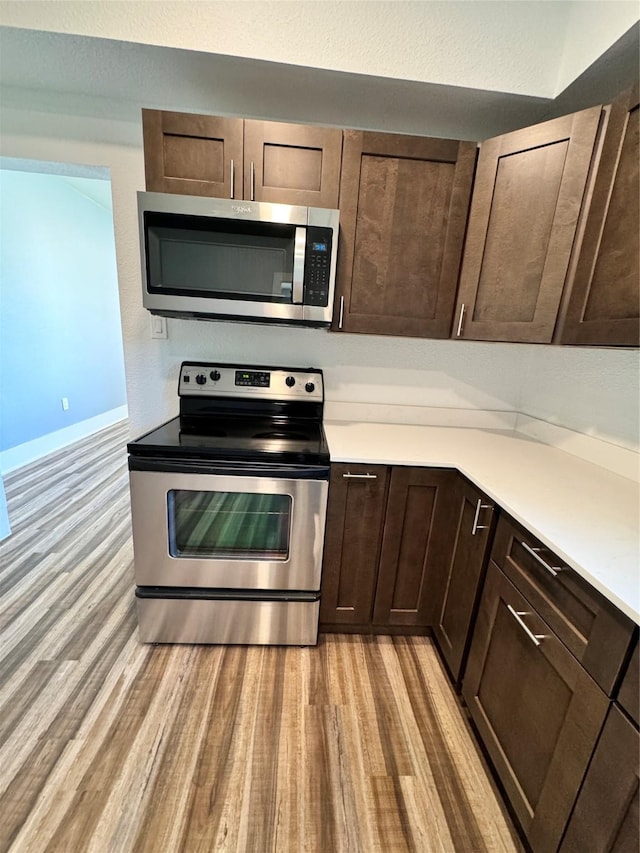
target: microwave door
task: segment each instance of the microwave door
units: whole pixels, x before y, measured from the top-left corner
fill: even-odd
[[[295,231],[294,259],[293,270],[292,295],[292,303],[295,305],[303,305],[303,300],[304,290],[303,286],[306,243],[306,230],[301,227],[297,227]]]

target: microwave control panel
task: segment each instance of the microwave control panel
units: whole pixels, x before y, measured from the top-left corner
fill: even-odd
[[[308,226],[306,234],[306,243],[303,302],[305,305],[326,307],[328,305],[333,232],[331,228]]]

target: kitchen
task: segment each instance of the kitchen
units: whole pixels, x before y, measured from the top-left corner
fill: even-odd
[[[389,339],[330,335],[321,331],[278,329],[251,327],[251,342],[263,363],[288,364],[294,351],[307,363],[319,364],[326,370],[328,403],[352,403],[375,412],[391,402],[401,407],[415,407],[417,401],[445,419],[460,411],[464,417],[475,416],[478,411],[523,412],[583,432],[590,432],[622,446],[634,442],[635,395],[629,393],[635,377],[636,357],[628,351],[555,349],[544,347]],[[149,341],[148,320],[139,306],[139,273],[132,260],[137,251],[131,189],[145,185],[138,140],[134,149],[127,136],[130,126],[116,125],[110,132],[121,133],[119,144],[110,153],[113,171],[124,330],[128,357],[128,381],[134,434],[151,427],[175,411],[175,389],[179,364],[184,357],[246,359],[246,331],[242,327],[169,321],[168,341]],[[66,148],[55,126],[58,121],[41,102],[36,112],[22,111],[13,133],[8,125],[5,154],[36,157],[46,147],[49,159]],[[74,149],[74,154],[100,161],[104,153],[93,129]],[[129,169],[133,182],[117,183],[118,169]],[[592,389],[597,389],[600,404],[593,410]],[[487,129],[468,138],[483,138],[493,132]],[[257,114],[256,110],[238,108],[238,114]],[[410,131],[410,127],[393,126],[384,129]],[[356,124],[351,117],[342,122],[346,127]],[[273,112],[270,118],[293,118]],[[426,121],[420,132],[431,131]],[[299,115],[294,118],[311,120],[311,116]]]

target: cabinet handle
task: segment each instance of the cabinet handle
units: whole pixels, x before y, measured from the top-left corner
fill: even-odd
[[[234,199],[235,170],[234,160],[232,158],[230,161],[230,199]]]
[[[339,316],[338,327],[340,330],[343,328],[344,306],[344,297],[343,294],[340,298],[340,303]]]
[[[255,170],[254,161],[251,161],[250,166],[250,200],[255,202]]]
[[[529,614],[525,611],[516,611],[511,605],[507,605],[508,610],[529,638],[537,648],[541,645],[541,641],[546,638],[546,635],[536,635],[530,630],[521,617]]]
[[[473,524],[471,534],[475,536],[478,530],[487,529],[490,525],[478,525],[480,511],[483,509],[489,509],[493,511],[493,505],[486,504],[482,504],[482,500],[478,498],[477,502]]]
[[[543,549],[530,547],[525,541],[521,541],[521,544],[524,549],[554,577],[557,577],[558,573],[562,570],[563,566],[551,566],[537,553]]]
[[[460,337],[462,332],[463,322],[466,307],[464,303],[462,303],[460,310],[459,318],[457,328],[456,337]]]
[[[353,474],[349,472],[342,474],[343,478],[362,479],[377,479],[377,475],[368,473],[358,474]]]

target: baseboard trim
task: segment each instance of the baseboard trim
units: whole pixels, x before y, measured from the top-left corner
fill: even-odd
[[[0,452],[0,471],[4,474],[9,473],[101,430],[128,417],[128,407],[124,405],[109,411],[24,443]]]

